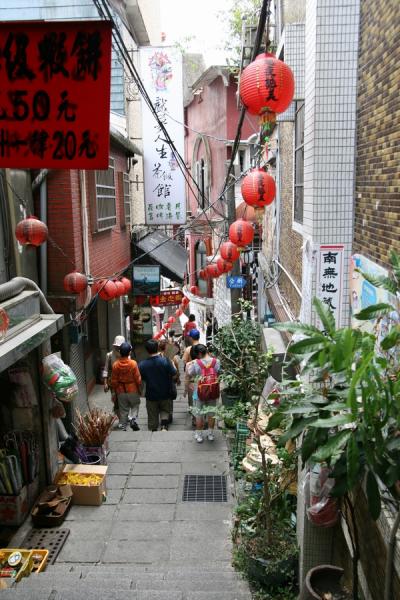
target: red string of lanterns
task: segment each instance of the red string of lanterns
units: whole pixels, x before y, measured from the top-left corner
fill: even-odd
[[[48,237],[48,229],[45,223],[44,223],[34,216],[29,216],[17,224],[15,232],[16,238],[21,245],[31,245],[37,247],[44,243]]]

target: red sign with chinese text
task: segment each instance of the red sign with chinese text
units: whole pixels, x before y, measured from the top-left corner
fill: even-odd
[[[108,169],[109,151],[111,42],[111,23],[104,21],[48,22],[26,22],[0,23],[0,168],[9,167],[17,168]]]
[[[166,306],[179,305],[183,298],[183,292],[178,289],[162,290],[159,295],[150,297],[150,306]]]

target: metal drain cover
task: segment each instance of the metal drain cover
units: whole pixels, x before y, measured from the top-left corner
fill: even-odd
[[[66,540],[70,532],[70,529],[32,529],[25,538],[21,546],[22,548],[31,549],[46,549],[49,551],[48,560],[48,564],[54,564],[54,563]]]
[[[182,500],[188,502],[227,502],[227,489],[226,476],[204,475],[185,475]]]

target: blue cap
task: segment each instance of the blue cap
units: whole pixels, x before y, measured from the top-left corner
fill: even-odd
[[[189,337],[190,337],[195,340],[198,340],[200,337],[200,331],[196,329],[191,329],[189,332]]]

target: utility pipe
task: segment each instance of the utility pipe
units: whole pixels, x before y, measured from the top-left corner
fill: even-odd
[[[40,245],[40,254],[39,269],[40,285],[44,295],[47,295],[47,284],[48,280],[47,265],[47,241]],[[40,220],[47,225],[47,181],[45,175],[40,184]]]
[[[80,170],[79,172],[81,193],[81,214],[82,230],[83,252],[83,260],[84,272],[86,276],[90,276],[90,262],[89,239],[88,213],[87,204],[86,181],[85,170]],[[85,306],[91,301],[91,294],[90,287],[87,287],[86,292]]]
[[[42,291],[35,282],[30,279],[22,277],[15,277],[9,281],[0,285],[0,302],[16,296],[25,290],[31,290],[39,293],[40,305],[41,312],[44,314],[54,314],[54,311],[48,303]]]

